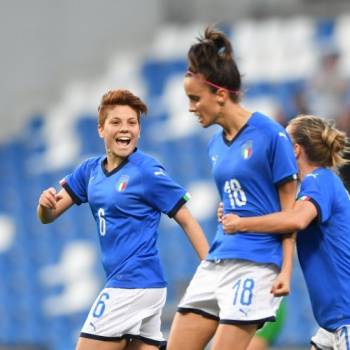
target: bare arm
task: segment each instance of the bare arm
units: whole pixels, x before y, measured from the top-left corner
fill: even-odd
[[[297,201],[293,208],[285,211],[257,217],[239,217],[233,214],[228,214],[224,216],[222,220],[224,228],[224,232],[229,233],[253,231],[256,231],[264,233],[274,233],[278,234],[299,231],[307,227],[317,216],[317,211],[315,206],[309,201]]]
[[[201,260],[205,259],[209,249],[209,246],[206,238],[198,222],[194,219],[192,215],[188,209],[184,204],[177,212],[174,218],[176,222],[180,225],[186,234],[192,245],[196,251],[198,255]]]
[[[281,204],[283,211],[259,217],[246,217],[242,218],[232,214],[225,215],[222,219],[224,231],[227,233],[240,232],[246,232],[279,233],[293,233],[288,236],[285,236],[282,243],[283,253],[283,259],[281,271],[274,283],[271,290],[274,295],[278,296],[288,294],[292,269],[294,251],[295,237],[294,231],[299,231],[307,227],[317,216],[317,210],[314,204],[309,201],[298,201],[292,206],[291,202],[289,193],[293,189],[290,187],[289,189],[285,187],[280,189]]]
[[[57,194],[56,189],[52,187],[43,191],[39,199],[37,210],[37,214],[40,221],[44,224],[50,223],[54,221],[58,217],[66,210],[72,206],[74,202],[65,189],[61,189]]]
[[[285,295],[289,294],[290,288],[290,284],[293,266],[294,249],[295,245],[296,233],[292,233],[283,235],[282,240],[282,250],[283,252],[282,257],[283,259],[280,273],[277,278],[274,282],[271,290],[274,295],[279,296]],[[292,181],[284,184],[279,187],[279,194],[281,209],[286,210],[292,209],[295,202],[297,187],[296,181]]]

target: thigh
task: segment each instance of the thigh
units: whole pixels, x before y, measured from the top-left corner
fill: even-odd
[[[219,310],[215,293],[218,279],[217,264],[210,261],[202,261],[198,268],[178,306],[178,311],[183,312],[194,311],[209,317],[216,317],[218,320]]]
[[[159,350],[159,346],[148,344],[140,340],[135,339],[127,345],[126,350]]]
[[[160,331],[160,314],[165,302],[166,292],[166,288],[142,289],[132,289],[106,288],[99,295],[91,309],[82,329],[80,336],[83,338],[94,339],[104,341],[117,341],[127,336],[142,336],[141,332],[144,325],[154,315],[159,321],[155,328],[154,322],[152,328],[145,326],[147,332],[146,336],[155,341],[160,342],[164,340]]]
[[[245,325],[243,326],[227,324],[220,324],[217,329],[213,342],[211,350],[233,350],[231,349],[240,350],[245,350],[248,346],[256,331],[257,327],[255,324]]]
[[[281,332],[283,327],[286,314],[286,303],[284,299],[280,305],[276,315],[276,322],[266,322],[264,326],[256,332],[255,336],[250,344],[248,349],[267,349],[269,345],[273,344]],[[265,347],[256,345],[253,344],[266,344]]]
[[[126,339],[122,339],[118,341],[103,341],[95,339],[85,338],[80,337],[78,340],[77,347],[76,345],[76,350],[122,350],[126,349],[128,342]]]
[[[136,336],[135,340],[139,341],[143,341],[144,343],[159,347],[164,342],[164,338],[161,329],[161,318],[162,310],[166,300],[166,289],[153,289],[145,290],[143,294],[142,301],[139,297],[139,301],[135,303],[135,308],[138,309],[141,315],[141,321],[137,329],[135,327],[131,334],[137,335]]]
[[[181,313],[177,312],[175,316],[171,328],[168,341],[167,350],[203,350],[215,333],[218,325],[218,320],[210,319],[200,315],[191,312],[185,313]]]
[[[247,349],[250,350],[268,350],[269,348],[269,343],[264,339],[257,336],[254,336],[250,342]]]

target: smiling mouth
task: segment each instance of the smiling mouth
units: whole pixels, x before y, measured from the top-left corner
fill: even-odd
[[[116,143],[119,145],[128,146],[130,144],[131,140],[131,138],[129,137],[118,137],[120,138],[116,138]]]

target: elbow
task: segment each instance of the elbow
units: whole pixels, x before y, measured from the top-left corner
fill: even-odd
[[[294,231],[299,231],[303,230],[308,226],[308,222],[307,222],[304,220],[300,218],[296,218],[294,221]]]

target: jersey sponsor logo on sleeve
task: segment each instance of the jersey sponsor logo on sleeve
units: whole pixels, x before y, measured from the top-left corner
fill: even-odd
[[[253,142],[254,141],[250,140],[246,142],[245,142],[241,148],[241,155],[243,158],[244,159],[248,159],[252,156],[253,152]]]
[[[304,177],[312,177],[316,179],[319,174],[315,173],[311,173],[309,174],[308,174]]]
[[[283,138],[288,139],[286,134],[284,132],[280,131],[278,134],[279,136]]]
[[[165,176],[165,172],[164,171],[160,169],[160,170],[155,171],[154,174],[154,175],[159,176],[163,175],[164,176]]]
[[[124,192],[127,187],[129,179],[129,176],[125,175],[122,175],[119,179],[116,185],[116,190],[119,192]]]

